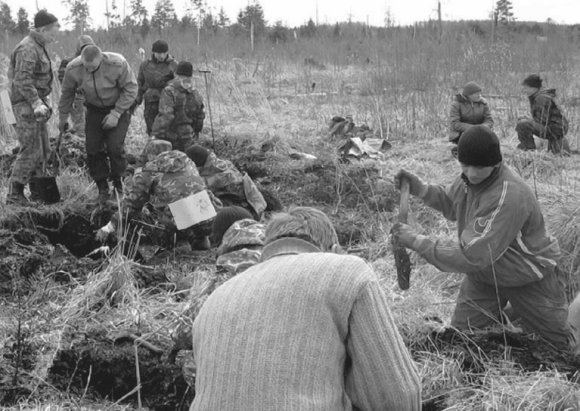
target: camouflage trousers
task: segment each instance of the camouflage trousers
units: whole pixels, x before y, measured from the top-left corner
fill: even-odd
[[[31,105],[25,101],[14,105],[13,109],[17,122],[15,126],[15,130],[18,136],[20,148],[14,164],[10,181],[12,183],[28,184],[31,177],[42,174],[42,164],[43,160],[41,147],[42,143],[46,149],[45,156],[50,153],[47,126],[45,122],[37,122]]]
[[[83,138],[85,137],[85,115],[86,109],[84,105],[85,99],[83,94],[77,93],[75,96],[75,98],[70,116],[75,136],[76,135]]]
[[[146,131],[148,135],[151,135],[153,125],[156,117],[159,111],[159,100],[153,100],[151,101],[145,101],[144,106],[144,118],[146,125]]]

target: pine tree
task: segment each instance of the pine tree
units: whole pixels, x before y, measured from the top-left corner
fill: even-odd
[[[12,18],[10,6],[4,2],[0,2],[0,31],[5,32],[10,32],[14,31],[16,24]]]
[[[151,19],[151,25],[156,28],[160,30],[165,28],[177,22],[177,18],[173,4],[172,0],[157,0],[155,7],[154,13]]]
[[[147,9],[143,5],[143,0],[131,0],[130,4],[131,16],[135,24],[141,26],[144,21],[148,17],[148,13]]]
[[[257,2],[248,5],[238,13],[237,23],[244,28],[249,32],[253,23],[254,29],[254,33],[256,37],[264,34],[266,27],[266,22],[264,18],[264,12],[262,6]]]
[[[222,28],[226,28],[230,23],[230,19],[229,19],[222,6],[217,17],[217,23],[218,27]]]
[[[88,29],[89,25],[90,15],[88,0],[62,0],[62,3],[69,8],[69,16],[65,20],[72,23],[75,30],[81,33]]]
[[[495,11],[495,20],[503,24],[509,24],[515,20],[513,12],[513,6],[511,0],[498,0],[496,4]]]
[[[22,7],[20,7],[17,12],[17,20],[15,30],[15,32],[21,35],[25,35],[30,29],[30,23],[28,19],[28,14],[26,10]]]

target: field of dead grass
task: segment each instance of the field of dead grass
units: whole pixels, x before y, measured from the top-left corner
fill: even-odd
[[[281,199],[284,205],[313,205],[323,208],[344,231],[358,232],[352,243],[343,244],[350,252],[360,255],[372,265],[384,286],[400,329],[415,358],[422,378],[425,409],[472,410],[580,410],[580,387],[570,374],[551,365],[547,353],[542,370],[517,362],[525,349],[495,343],[493,353],[477,346],[481,336],[465,335],[457,350],[434,340],[433,332],[448,324],[462,275],[440,273],[414,255],[410,291],[398,290],[394,264],[387,237],[397,209],[378,209],[371,199],[374,189],[390,190],[389,183],[396,170],[404,167],[431,182],[449,183],[458,172],[458,165],[450,154],[446,134],[446,117],[453,90],[467,80],[480,81],[495,97],[490,99],[506,162],[518,171],[536,191],[551,231],[558,237],[564,251],[563,268],[569,279],[569,295],[576,294],[580,278],[579,243],[580,168],[578,157],[556,158],[543,152],[518,153],[514,129],[516,115],[528,111],[525,97],[517,98],[519,80],[528,72],[508,67],[515,46],[467,49],[462,67],[451,73],[434,70],[432,82],[423,87],[393,87],[392,77],[403,79],[405,68],[399,63],[365,66],[361,65],[335,66],[322,70],[305,67],[301,60],[274,62],[268,67],[249,60],[210,61],[214,74],[210,82],[217,152],[249,168],[253,164],[244,154],[259,152],[268,147],[258,180]],[[170,333],[180,321],[191,321],[181,315],[212,273],[211,254],[194,258],[180,251],[157,260],[157,269],[165,272],[168,285],[140,290],[133,280],[138,270],[147,270],[115,253],[87,276],[63,285],[47,272],[28,285],[30,293],[16,293],[0,306],[0,353],[8,378],[20,372],[17,380],[0,380],[0,385],[14,383],[26,385],[13,408],[46,410],[75,409],[137,409],[139,399],[133,394],[130,404],[94,403],[99,394],[91,389],[90,372],[78,381],[71,375],[69,383],[54,383],[50,370],[60,351],[71,347],[84,335],[102,335],[114,342],[116,333],[129,331],[166,351],[171,347]],[[382,159],[342,164],[337,161],[336,149],[338,143],[327,136],[327,122],[334,115],[352,115],[356,123],[366,123],[394,146]],[[88,204],[97,194],[86,173],[65,169],[58,180],[67,207]],[[443,238],[455,238],[454,225],[412,200],[411,220],[427,235]],[[551,85],[559,87],[567,99],[580,92],[579,67],[568,61],[565,69],[545,67]],[[144,125],[139,110],[132,123],[127,143],[129,152],[138,153],[145,144]],[[304,171],[313,165],[306,160],[292,160],[288,155],[292,149],[318,156],[317,167],[330,169],[314,175]],[[499,69],[493,76],[480,70],[481,79],[462,71],[477,61],[493,61]],[[570,136],[573,147],[578,148],[580,115],[575,107],[565,107],[572,126]],[[373,170],[373,184],[356,194],[363,181],[351,181],[362,172]],[[5,198],[8,175],[0,175],[0,198]],[[123,394],[140,392],[139,378]],[[324,182],[316,196],[304,187],[316,187],[317,179]],[[13,368],[18,355],[25,357],[30,364],[20,363],[20,371]],[[1,135],[4,150],[14,145],[9,136]],[[209,121],[202,138],[210,146]],[[347,192],[352,192],[356,201],[347,203]],[[0,214],[10,212],[0,201]],[[198,78],[199,88],[205,91],[202,78]],[[538,62],[530,56],[530,68]],[[115,401],[124,396],[116,392]],[[308,85],[316,83],[314,92]]]

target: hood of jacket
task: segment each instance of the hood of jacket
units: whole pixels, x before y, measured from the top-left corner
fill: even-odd
[[[460,93],[458,94],[456,94],[454,98],[456,100],[455,101],[466,104],[475,104],[473,105],[480,104],[487,104],[487,102],[482,96],[480,100],[481,101],[473,102],[467,97]]]

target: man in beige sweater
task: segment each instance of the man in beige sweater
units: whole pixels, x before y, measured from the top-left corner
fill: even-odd
[[[218,288],[207,300],[193,324],[193,351],[197,369],[195,398],[190,410],[310,410],[314,411],[361,410],[419,410],[421,406],[421,385],[415,366],[399,334],[388,306],[386,297],[372,269],[360,258],[333,253],[339,248],[336,234],[327,216],[312,208],[295,208],[289,212],[275,216],[266,229],[266,246],[263,251],[261,263],[236,276]]]

